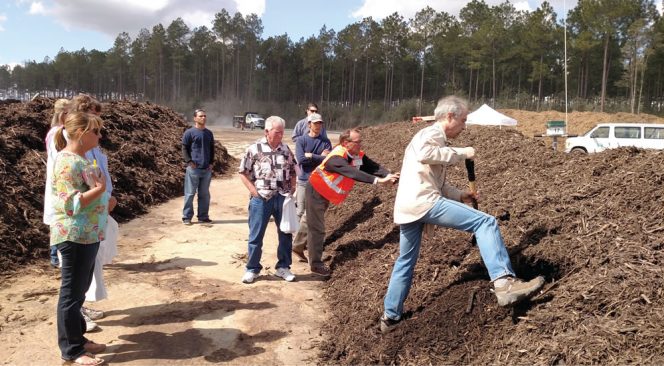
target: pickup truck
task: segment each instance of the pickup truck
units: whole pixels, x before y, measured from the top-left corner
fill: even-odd
[[[265,128],[265,120],[263,116],[255,112],[247,112],[243,115],[239,115],[233,116],[233,127],[243,129],[247,127],[253,130],[258,127],[259,128]]]

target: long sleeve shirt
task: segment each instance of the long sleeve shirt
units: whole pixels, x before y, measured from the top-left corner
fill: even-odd
[[[346,159],[340,156],[334,156],[327,160],[324,167],[327,171],[340,174],[359,182],[374,184],[376,180],[376,177],[386,177],[390,172],[388,170],[369,158],[365,154],[360,161],[356,161],[355,166],[351,165],[351,162],[356,158],[349,154],[348,154]]]
[[[466,158],[461,149],[455,149],[447,146],[447,138],[439,122],[417,132],[405,150],[399,184],[394,205],[394,222],[399,225],[413,222],[424,216],[433,206],[442,197],[460,201],[462,191],[446,183],[446,166],[461,162]]]
[[[108,158],[101,150],[98,146],[97,146],[86,152],[85,157],[91,163],[93,163],[95,159],[99,168],[104,175],[106,183],[106,192],[112,195],[113,188],[112,181],[108,167]]]
[[[330,140],[321,135],[314,137],[312,137],[307,134],[297,139],[296,144],[296,159],[300,168],[300,171],[298,175],[298,180],[303,182],[307,181],[311,173],[316,167],[322,163],[325,158],[326,157],[320,154],[325,150],[332,151],[332,146]],[[306,157],[304,153],[311,153],[312,157]]]
[[[207,169],[214,161],[214,140],[213,133],[207,128],[200,129],[195,127],[192,127],[185,131],[182,140],[182,153],[185,163],[193,162],[198,169]]]
[[[55,134],[62,126],[51,127],[46,137],[45,141],[47,156],[47,163],[44,202],[44,209],[43,222],[48,225],[52,223],[54,218],[55,210],[53,206],[53,201],[51,187],[53,180],[53,172],[58,151],[55,146],[54,138]]]

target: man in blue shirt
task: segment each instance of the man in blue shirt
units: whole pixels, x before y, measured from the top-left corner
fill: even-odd
[[[309,130],[308,118],[311,114],[319,112],[316,103],[310,103],[307,105],[306,112],[307,116],[296,123],[292,133],[292,141],[297,143],[297,139],[302,136],[308,134]],[[327,135],[325,127],[323,127],[320,133],[320,135],[327,139]]]
[[[305,198],[305,194],[310,174],[315,168],[321,164],[327,155],[333,149],[330,140],[322,134],[324,123],[320,114],[316,113],[311,113],[307,118],[307,124],[308,132],[303,135],[298,137],[296,141],[296,159],[300,169],[297,180],[297,188],[296,192],[297,206],[297,214],[300,219],[300,229],[294,239],[292,251],[301,261],[306,262],[308,261],[303,251],[306,249],[308,227],[306,223],[306,217],[303,218],[306,203]]]
[[[186,165],[184,203],[183,216],[182,220],[185,225],[192,225],[191,221],[194,215],[193,204],[194,195],[198,192],[198,206],[197,217],[199,222],[206,223],[212,223],[208,215],[210,199],[209,189],[211,178],[211,174],[212,164],[214,160],[214,140],[213,133],[205,127],[206,121],[206,112],[201,109],[197,109],[194,113],[194,126],[185,131],[182,140],[182,152]]]

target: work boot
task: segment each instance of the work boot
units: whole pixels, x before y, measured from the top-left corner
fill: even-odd
[[[510,277],[504,278],[505,282],[502,286],[498,287],[494,285],[494,290],[499,306],[510,306],[533,296],[544,284],[544,279],[541,275],[534,279],[527,282],[514,277]]]
[[[380,329],[383,334],[384,334],[388,333],[392,331],[398,326],[402,319],[396,320],[388,318],[385,314],[380,319]]]
[[[313,274],[324,277],[330,277],[331,273],[331,271],[328,267],[323,264],[318,264],[310,267],[312,274]]]

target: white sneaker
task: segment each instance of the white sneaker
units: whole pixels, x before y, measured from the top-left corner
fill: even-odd
[[[81,309],[82,314],[86,315],[92,320],[98,320],[103,318],[104,316],[104,312],[100,310],[91,309],[84,306]]]
[[[278,277],[282,278],[287,281],[290,282],[294,281],[295,277],[295,275],[287,268],[278,268],[275,275]]]
[[[255,279],[259,277],[259,275],[260,274],[249,271],[246,271],[243,276],[242,278],[242,282],[248,284],[254,282]]]
[[[85,321],[86,327],[86,332],[93,332],[99,330],[100,330],[99,326],[86,315],[84,314],[82,314]]]

